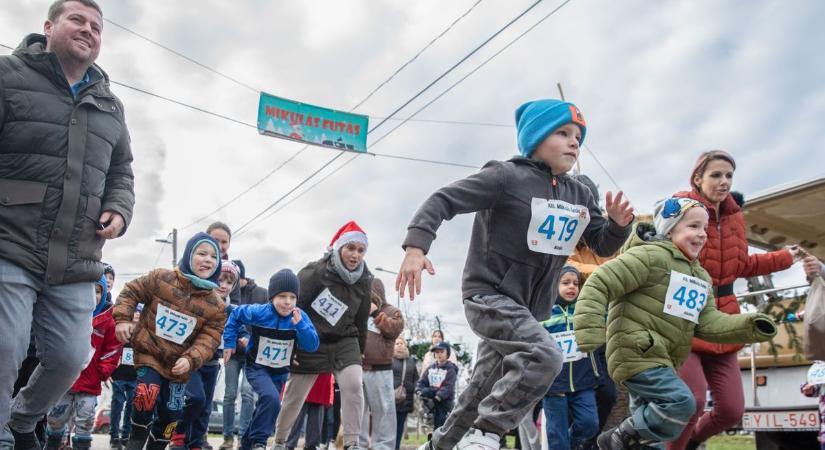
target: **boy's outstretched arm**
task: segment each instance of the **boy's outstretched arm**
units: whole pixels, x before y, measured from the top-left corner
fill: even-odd
[[[132,321],[136,308],[139,303],[150,304],[147,299],[151,300],[151,292],[155,291],[157,287],[155,280],[154,270],[147,274],[128,282],[121,291],[117,299],[114,307],[112,313],[113,318],[116,324],[115,331],[117,340],[123,343],[129,342],[135,325]]]
[[[770,316],[759,313],[736,314],[732,315],[721,312],[716,308],[715,299],[711,293],[708,303],[699,316],[699,322],[695,328],[694,336],[700,339],[715,343],[730,344],[744,344],[767,341],[776,335],[777,331],[776,325]]]
[[[633,210],[628,201],[622,201],[623,194],[620,190],[614,199],[611,192],[607,192],[605,199],[605,204],[609,219],[604,218],[595,202],[589,205],[591,220],[581,238],[595,254],[604,257],[611,256],[619,250],[630,234],[634,217]]]
[[[407,253],[403,261],[396,280],[396,289],[403,298],[405,290],[409,290],[411,300],[421,292],[421,271],[426,268],[431,275],[435,274],[432,264],[426,256],[433,241],[436,237],[436,232],[444,220],[449,220],[458,214],[471,213],[490,208],[495,205],[506,185],[506,170],[503,162],[491,161],[478,172],[438,190],[427,199],[414,215],[408,227],[407,235],[402,246]]]

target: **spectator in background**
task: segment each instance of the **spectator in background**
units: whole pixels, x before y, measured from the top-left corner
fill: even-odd
[[[431,339],[431,345],[434,346],[444,341],[444,335],[442,330],[437,329],[432,332]],[[433,352],[427,352],[424,356],[421,368],[422,372],[432,365],[435,360]],[[459,365],[455,352],[449,352],[448,360],[450,361],[458,367]]]
[[[406,429],[406,420],[409,413],[413,412],[414,408],[414,393],[418,375],[415,358],[411,357],[406,342],[403,337],[399,336],[395,341],[392,365],[393,373],[393,389],[397,390],[399,387],[403,387],[403,400],[396,392],[395,399],[396,423],[396,431],[395,450],[399,450],[401,441]]]
[[[417,391],[424,402],[431,406],[433,417],[433,428],[437,429],[443,425],[452,409],[454,404],[455,387],[457,380],[458,367],[450,361],[451,347],[447,342],[441,342],[432,347],[431,352],[435,354],[435,362],[423,371],[417,385]]]

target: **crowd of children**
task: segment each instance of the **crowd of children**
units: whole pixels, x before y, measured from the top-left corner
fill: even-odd
[[[427,254],[442,222],[459,214],[476,213],[462,281],[462,299],[467,320],[480,341],[469,385],[456,398],[457,360],[439,330],[420,373],[399,335],[404,323],[399,311],[386,303],[382,286],[366,267],[367,234],[353,221],[337,231],[323,257],[297,272],[282,268],[271,276],[267,290],[248,283],[243,266],[227,259],[232,232],[221,222],[190,238],[176,269],[157,269],[127,283],[114,303],[108,293],[115,275],[110,266],[97,284],[89,364],[72,387],[47,415],[46,448],[60,449],[70,420],[74,422],[73,449],[89,449],[95,406],[103,382],[112,377],[111,450],[161,450],[170,444],[176,450],[207,448],[207,427],[221,360],[227,369],[227,413],[232,417],[242,372],[251,387],[248,421],[241,425],[240,450],[264,450],[274,434],[274,450],[295,449],[305,419],[305,448],[315,450],[330,438],[324,427],[336,384],[340,390],[344,450],[398,448],[414,392],[433,416],[434,432],[420,450],[498,450],[502,435],[520,425],[542,405],[549,450],[588,448],[595,442],[601,450],[655,448],[678,437],[697,410],[692,392],[676,373],[689,354],[694,336],[712,343],[748,343],[769,340],[777,331],[771,318],[759,313],[730,315],[717,310],[711,279],[697,259],[707,239],[708,211],[702,201],[672,197],[658,204],[652,224],[636,223],[629,202],[607,192],[603,214],[592,180],[569,176],[588,128],[577,106],[559,100],[539,100],[524,104],[515,111],[520,157],[487,163],[480,172],[443,188],[428,198],[412,218],[403,245],[405,254],[395,286],[402,296],[421,294],[423,269],[435,275]],[[616,427],[598,434],[615,399],[615,381],[629,390],[631,415]],[[234,417],[224,418],[224,450],[234,447]],[[817,396],[818,387],[805,385],[802,393]]]

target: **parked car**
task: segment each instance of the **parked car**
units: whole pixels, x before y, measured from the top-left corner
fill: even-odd
[[[95,419],[93,427],[93,433],[100,434],[108,434],[110,430],[110,408],[106,407],[100,407],[97,411],[95,415]]]
[[[208,425],[208,433],[223,433],[223,407],[222,402],[217,401],[213,401],[211,406],[213,406]],[[239,434],[239,426],[240,422],[239,413],[240,408],[236,406],[235,413],[235,434]]]

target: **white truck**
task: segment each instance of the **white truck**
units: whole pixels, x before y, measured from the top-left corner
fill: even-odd
[[[774,288],[770,277],[748,280],[751,292],[738,296],[744,308],[746,303],[776,315],[784,322],[779,325],[779,333],[773,341],[776,346],[765,343],[747,347],[741,352],[739,360],[745,394],[746,408],[741,424],[742,429],[754,433],[758,450],[818,450],[817,433],[820,426],[818,399],[803,396],[800,391],[812,362],[805,359],[801,352],[803,335],[802,324],[797,317],[797,309],[803,310],[802,302],[808,286],[800,279],[790,287]],[[751,246],[767,250],[776,250],[787,244],[799,243],[807,252],[825,261],[825,176],[814,179],[776,187],[747,199],[744,208],[748,241]]]

